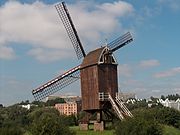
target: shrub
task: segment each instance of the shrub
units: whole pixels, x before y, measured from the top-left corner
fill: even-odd
[[[72,132],[64,122],[64,119],[61,117],[59,117],[59,112],[56,110],[52,108],[43,108],[35,112],[31,115],[31,119],[32,123],[30,126],[30,132],[34,135],[72,135],[75,133],[73,132]]]
[[[118,135],[162,135],[162,129],[161,127],[156,121],[152,120],[146,120],[142,118],[138,117],[133,117],[135,118],[130,118],[119,123],[115,129],[115,134]]]

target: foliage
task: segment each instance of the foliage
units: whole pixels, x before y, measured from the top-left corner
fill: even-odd
[[[37,105],[39,107],[44,107],[45,106],[45,102],[39,101],[33,101],[32,104]]]
[[[17,135],[15,134],[20,135],[24,133],[24,131],[25,127],[27,126],[29,122],[27,118],[27,115],[29,112],[27,109],[23,108],[17,104],[15,104],[15,105],[7,107],[1,108],[0,111],[0,134],[5,135]]]
[[[76,117],[72,115],[73,116],[60,116],[58,111],[55,108],[51,107],[41,107],[44,106],[41,102],[37,102],[35,103],[43,105],[40,107],[36,107],[32,109],[28,110],[24,108],[22,108],[20,104],[16,104],[12,106],[0,108],[0,134],[5,135],[10,135],[8,134],[14,135],[18,134],[19,135],[23,134],[28,131],[31,131],[33,135],[40,134],[50,134],[48,135],[54,134],[52,135],[61,134],[70,134],[68,135],[75,134],[69,130],[68,126],[70,125],[74,125],[77,121]]]
[[[0,128],[1,128],[4,120],[2,116],[0,114]]]
[[[151,101],[150,103],[156,103],[158,99],[159,98],[156,98],[152,96],[150,97]]]
[[[164,125],[163,128],[163,135],[180,135],[180,130],[177,129],[171,126]]]
[[[47,106],[53,106],[58,103],[65,103],[65,100],[62,98],[55,98],[57,99],[49,100],[44,104]]]
[[[27,115],[29,111],[27,109],[20,107],[22,106],[16,105],[11,106],[6,108],[1,109],[0,111],[1,115],[0,117],[3,117],[0,119],[3,119],[3,123],[5,121],[11,121],[17,125],[17,124],[22,125],[26,124],[27,120],[26,122],[26,115]]]
[[[180,112],[174,109],[170,108],[162,107],[164,108],[161,108],[153,110],[154,111],[154,115],[155,117],[158,121],[159,122],[163,124],[165,124],[173,126],[180,129]]]
[[[70,127],[72,130],[76,132],[76,135],[113,135],[114,131],[115,130],[111,130],[97,131],[92,130],[84,131],[79,129],[79,126],[74,126]]]
[[[65,115],[60,115],[59,117],[63,120],[65,125],[69,126],[73,126],[78,125],[78,120],[76,116],[74,115],[67,116]]]
[[[121,122],[119,124],[115,124],[117,125],[116,130],[116,134],[121,135],[127,135],[125,134],[132,135],[142,135],[140,134],[149,135],[161,135],[162,133],[162,129],[159,124],[164,125],[168,125],[173,126],[180,129],[180,112],[176,110],[169,108],[157,106],[153,108],[146,108],[148,109],[140,108],[132,111],[134,118],[131,118]]]
[[[133,111],[134,116],[141,117],[147,120],[155,119],[155,120],[161,124],[164,124],[173,126],[180,129],[180,112],[174,109],[165,107],[161,107],[155,106],[157,107],[146,109],[137,109]]]
[[[15,126],[14,124],[12,125],[8,127],[8,126],[0,128],[0,134],[3,135],[23,135],[24,133],[24,132],[19,126]]]
[[[123,121],[119,123],[115,130],[115,134],[118,135],[162,135],[162,130],[161,126],[155,121],[153,120],[146,120],[140,117],[133,117],[135,118],[131,118]]]
[[[180,95],[178,94],[171,94],[165,97],[164,95],[161,95],[161,99],[165,100],[167,98],[170,100],[178,100],[176,99],[180,98]]]
[[[18,104],[20,105],[26,105],[30,104],[29,100],[25,100],[27,101],[22,101],[22,102]]]
[[[163,95],[161,95],[161,99],[164,100],[167,98]]]
[[[37,111],[31,113],[29,116],[32,121],[32,124],[30,126],[30,132],[34,135],[68,135],[73,135],[74,133],[68,127],[64,121],[63,116],[60,117],[59,114],[59,112],[53,108],[43,108],[36,110]]]

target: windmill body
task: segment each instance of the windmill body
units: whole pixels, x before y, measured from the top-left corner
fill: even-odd
[[[73,68],[61,75],[51,80],[37,88],[32,91],[32,93],[36,100],[41,100],[50,95],[58,91],[76,81],[81,79],[81,86],[82,106],[82,110],[92,115],[92,114],[97,113],[97,119],[98,123],[96,123],[97,127],[105,127],[101,122],[103,122],[102,113],[108,117],[112,118],[113,114],[108,110],[113,109],[121,120],[124,119],[124,115],[132,117],[132,115],[130,112],[118,97],[117,94],[118,90],[117,63],[115,58],[112,53],[126,45],[133,40],[130,32],[128,32],[122,36],[109,43],[103,47],[101,47],[90,52],[86,56],[86,54],[81,43],[74,25],[71,19],[70,15],[64,2],[63,2],[56,5],[55,6],[59,16],[63,24],[71,41],[75,51],[78,59],[84,58],[81,64]],[[86,125],[89,121],[89,117],[86,117]]]
[[[84,59],[82,64],[81,65],[80,76],[81,74],[81,85],[82,105],[82,109],[87,111],[92,112],[96,110],[103,109],[103,107],[104,103],[99,101],[99,93],[108,93],[114,98],[115,98],[115,94],[118,92],[117,69],[117,63],[114,57],[109,51],[107,47],[101,47],[87,54],[87,55]]]

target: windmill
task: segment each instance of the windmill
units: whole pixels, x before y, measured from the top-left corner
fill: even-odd
[[[132,114],[130,112],[119,98],[118,93],[117,62],[113,54],[116,51],[131,42],[133,39],[129,31],[127,33],[104,46],[94,50],[90,52],[86,55],[80,40],[67,8],[64,2],[63,2],[56,5],[55,6],[58,14],[64,26],[71,41],[75,51],[78,59],[82,59],[83,57],[83,62],[79,65],[73,68],[61,75],[53,79],[41,86],[33,90],[32,93],[36,100],[41,100],[50,95],[58,91],[76,81],[80,79],[81,81],[82,110],[88,113],[87,114],[92,114],[97,113],[97,120],[95,124],[98,131],[99,130],[104,128],[104,121],[102,117],[102,113],[108,117],[112,117],[112,113],[108,110],[112,108],[120,119],[123,120],[126,115],[132,117]],[[87,122],[81,123],[87,125],[89,115],[87,115],[86,120]]]

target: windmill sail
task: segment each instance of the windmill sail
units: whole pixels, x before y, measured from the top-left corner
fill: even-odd
[[[78,66],[68,71],[52,80],[48,82],[43,85],[32,91],[33,97],[34,95],[35,100],[41,100],[50,95],[56,92],[72,83],[76,81],[80,78],[80,66]]]
[[[55,6],[56,9],[60,18],[61,18],[61,22],[62,21],[64,26],[71,41],[75,50],[76,54],[78,58],[78,59],[82,59],[81,58],[86,56],[85,52],[79,38],[76,30],[74,25],[73,24],[73,23],[67,8],[64,2],[60,3],[56,5]]]
[[[132,41],[133,41],[132,34],[131,36],[130,32],[127,32],[127,33],[120,37],[116,39],[108,44],[108,48],[109,48],[111,52],[113,52],[126,45]]]

